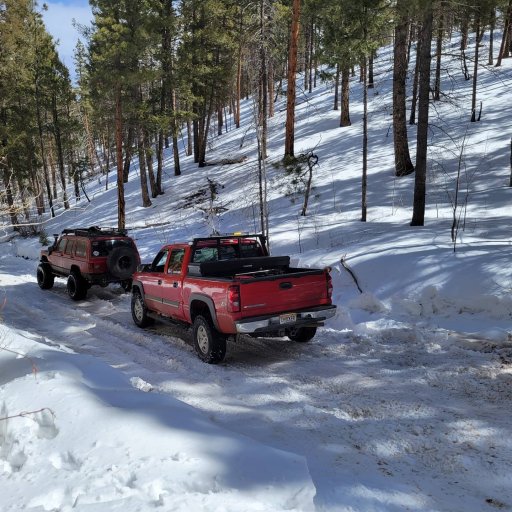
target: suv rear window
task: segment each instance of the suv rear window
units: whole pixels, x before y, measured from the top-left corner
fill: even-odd
[[[133,244],[131,240],[127,239],[105,239],[101,240],[93,241],[91,245],[91,250],[92,256],[96,257],[103,256],[107,256],[114,249],[118,247],[126,247],[133,248]]]

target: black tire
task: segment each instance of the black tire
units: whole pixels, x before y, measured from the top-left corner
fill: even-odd
[[[37,281],[40,288],[44,290],[47,289],[51,289],[53,286],[55,277],[52,272],[51,267],[48,263],[40,263],[37,268]]]
[[[317,327],[306,326],[302,327],[288,331],[287,335],[290,340],[297,342],[308,342],[316,335]]]
[[[108,270],[112,275],[120,280],[126,280],[131,278],[136,269],[138,263],[136,251],[132,248],[128,247],[117,247],[110,252],[107,258],[107,266]]]
[[[195,317],[193,325],[193,341],[196,352],[201,360],[210,364],[215,364],[220,362],[224,359],[226,352],[226,337],[217,331],[213,325],[209,317],[199,315]]]
[[[134,322],[138,327],[143,328],[153,323],[153,319],[150,318],[147,314],[147,308],[141,294],[138,289],[134,289],[132,294],[131,303],[131,310],[132,318]]]
[[[77,301],[84,299],[86,297],[88,288],[86,281],[76,272],[72,272],[68,277],[67,284],[67,291],[69,296],[72,300]]]

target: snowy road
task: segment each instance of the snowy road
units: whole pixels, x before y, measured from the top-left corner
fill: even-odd
[[[305,456],[316,491],[315,504],[318,511],[425,510],[447,511],[512,510],[512,450],[510,414],[512,402],[512,352],[510,345],[467,339],[452,332],[396,322],[369,324],[363,329],[342,331],[323,328],[311,344],[294,344],[284,339],[242,339],[238,344],[229,343],[225,362],[217,366],[204,365],[194,354],[188,331],[161,325],[143,332],[131,320],[128,296],[119,288],[91,288],[87,300],[76,304],[67,297],[64,280],[58,280],[51,291],[40,291],[35,280],[35,262],[13,257],[2,257],[0,269],[1,288],[7,301],[2,314],[5,323],[38,342],[96,356],[126,374],[140,391],[168,394],[205,412],[218,425],[276,448]]]

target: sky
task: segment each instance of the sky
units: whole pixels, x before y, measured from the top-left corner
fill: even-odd
[[[62,2],[44,2],[48,6],[48,10],[42,10],[43,17],[47,30],[54,38],[58,44],[57,48],[61,59],[66,66],[70,69],[70,73],[73,78],[74,72],[73,54],[77,42],[80,36],[78,31],[73,25],[73,20],[82,25],[89,25],[92,18],[91,10],[87,0],[66,0]]]

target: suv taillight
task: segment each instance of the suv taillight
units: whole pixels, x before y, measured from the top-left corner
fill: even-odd
[[[239,286],[233,285],[228,287],[228,297],[227,306],[228,312],[240,312],[241,308],[240,301],[240,290]]]
[[[327,296],[330,300],[332,298],[333,288],[332,282],[332,278],[328,271],[326,271],[327,289]]]

